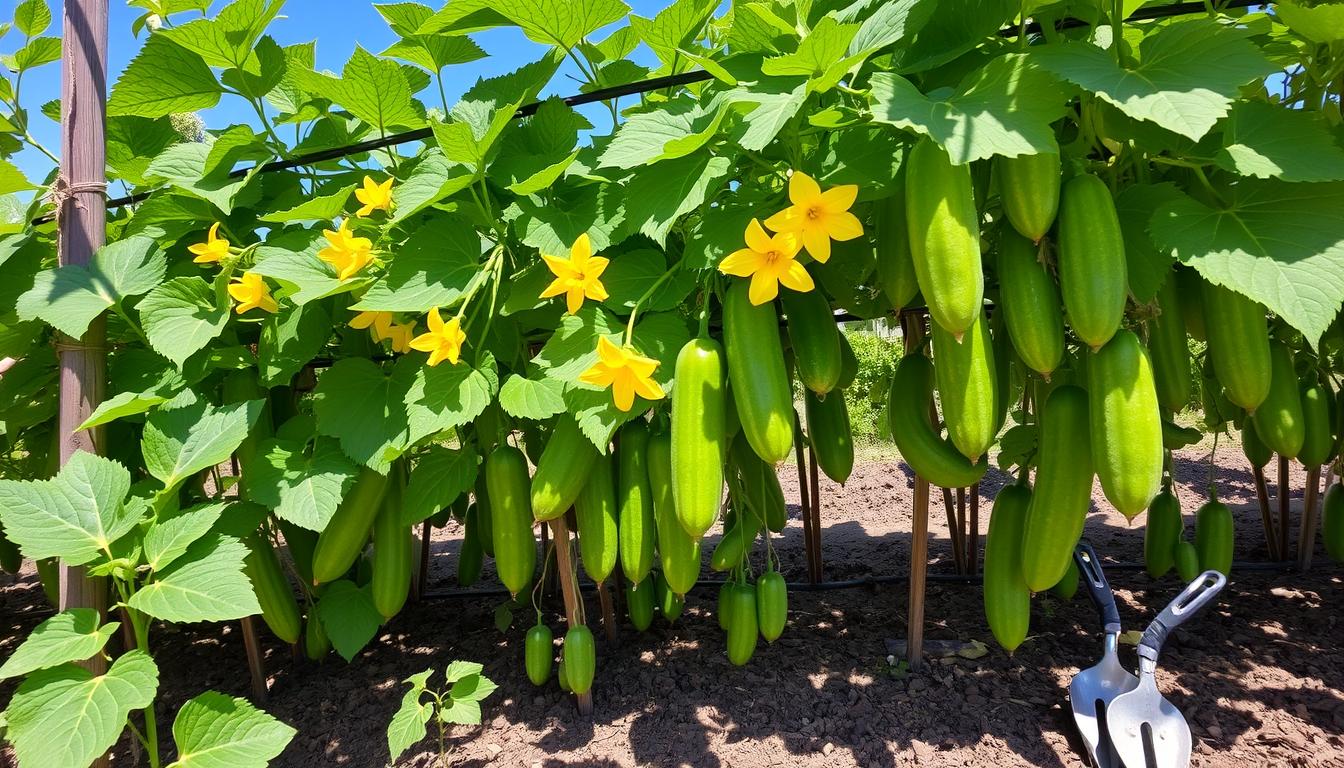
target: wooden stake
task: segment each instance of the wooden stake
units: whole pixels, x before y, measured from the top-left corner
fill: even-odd
[[[1285,559],[1280,547],[1277,533],[1272,516],[1265,475],[1263,467],[1253,465],[1252,469],[1258,504],[1265,535],[1267,548],[1271,560],[1278,561]]]
[[[420,538],[420,543],[417,574],[412,583],[412,600],[418,602],[428,587],[430,565],[432,526],[427,518],[422,524]]]
[[[251,681],[252,698],[255,703],[260,704],[266,701],[268,693],[263,653],[260,646],[256,625],[255,617],[249,616],[241,619],[241,628]]]
[[[563,596],[568,626],[572,628],[583,624],[581,605],[581,597],[578,592],[574,564],[570,547],[570,539],[568,525],[564,514],[549,522],[554,535],[557,567]],[[592,714],[592,697],[590,692],[575,697],[579,714],[587,716]]]
[[[1278,519],[1279,533],[1278,540],[1283,560],[1290,559],[1292,551],[1290,537],[1290,492],[1289,459],[1279,455],[1278,464]]]
[[[912,671],[922,669],[922,653],[928,530],[929,482],[916,475],[913,503],[907,629],[907,660]],[[905,315],[903,321],[905,354],[915,354],[923,335],[923,316]]]
[[[973,575],[978,572],[979,524],[980,482],[978,481],[973,487],[970,497],[969,544],[969,565],[968,572]]]
[[[61,100],[61,161],[54,194],[57,207],[58,264],[86,266],[106,239],[106,161],[105,124],[107,80],[108,0],[65,0],[63,14]],[[57,344],[59,371],[58,437],[60,462],[63,466],[78,450],[101,454],[102,430],[75,432],[104,398],[106,318],[101,315],[92,322],[83,337],[77,340],[59,334]],[[107,609],[107,589],[101,580],[89,579],[83,567],[61,566],[59,610],[81,607],[97,609],[101,617]],[[102,653],[80,663],[95,675],[102,675],[108,667]],[[96,768],[105,768],[109,763],[105,755],[91,763]]]
[[[802,518],[805,553],[809,582],[815,583],[813,576],[815,572],[813,565],[815,555],[813,551],[812,522],[810,511],[811,507],[806,458],[807,454],[803,445],[803,434],[800,418],[795,409],[795,435],[794,444],[797,468],[800,500],[800,514]]]
[[[611,595],[605,583],[598,583],[597,588],[601,609],[603,630],[608,641],[614,643],[618,642],[616,615]]]
[[[1299,541],[1298,564],[1299,570],[1306,570],[1310,568],[1312,563],[1317,517],[1317,503],[1320,493],[1321,466],[1308,467],[1307,474],[1305,497],[1299,533]]]
[[[961,535],[962,531],[957,519],[952,491],[946,487],[941,489],[950,541],[952,546],[955,571],[959,574],[964,574],[965,570],[964,559],[964,543]]]
[[[811,564],[812,570],[810,576],[811,583],[821,583],[823,576],[823,564],[821,550],[820,498],[819,485],[819,467],[814,449],[809,444],[809,466],[811,505],[811,517],[812,555]]]

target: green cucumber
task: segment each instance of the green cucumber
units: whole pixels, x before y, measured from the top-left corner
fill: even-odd
[[[782,532],[787,522],[787,506],[777,472],[757,456],[745,439],[739,437],[733,441],[730,451],[730,466],[735,469],[741,481],[746,503],[758,518],[763,518],[767,529],[774,532]]]
[[[1173,276],[1169,275],[1157,295],[1158,316],[1149,321],[1148,344],[1159,403],[1170,412],[1178,413],[1185,409],[1191,401],[1193,380],[1188,338],[1180,307],[1184,300],[1180,295]]]
[[[1036,481],[1028,511],[1023,537],[1021,558],[1024,581],[1033,592],[1045,591],[1060,581],[1065,575],[1072,560],[1073,549],[1081,536],[1091,497],[1093,476],[1087,393],[1074,385],[1060,385],[1053,389],[1040,412]]]
[[[549,627],[539,622],[528,631],[525,637],[525,667],[528,678],[535,686],[542,686],[549,680],[554,664],[554,657],[553,634]]]
[[[459,587],[468,588],[478,581],[482,573],[484,556],[482,542],[483,534],[480,530],[480,506],[473,503],[467,510],[463,538],[460,546],[457,565],[457,578]]]
[[[1212,363],[1214,373],[1231,403],[1253,413],[1269,395],[1272,377],[1272,364],[1265,308],[1249,298],[1227,288],[1202,281],[1201,296],[1208,355]]]
[[[758,627],[761,635],[768,643],[773,643],[782,633],[786,625],[788,608],[787,585],[782,575],[771,568],[760,576],[756,585],[756,602]]]
[[[683,595],[694,586],[698,578],[701,564],[700,539],[691,537],[680,524],[673,503],[671,460],[671,437],[666,433],[650,435],[647,450],[648,470],[656,523],[659,555],[663,575],[671,592]]]
[[[1271,386],[1268,394],[1252,414],[1257,434],[1271,450],[1287,458],[1296,458],[1303,447],[1306,429],[1302,409],[1302,401],[1292,350],[1284,343],[1276,340],[1271,343]]]
[[[1300,390],[1301,405],[1304,427],[1304,439],[1297,457],[1304,466],[1310,467],[1323,465],[1331,458],[1335,447],[1335,437],[1333,433],[1334,420],[1331,413],[1333,396],[1329,388],[1318,379],[1314,373],[1301,382]]]
[[[1025,640],[1029,628],[1031,591],[1023,579],[1021,558],[1023,533],[1031,497],[1031,490],[1023,485],[1010,485],[1003,488],[994,499],[984,553],[983,597],[987,621],[995,640],[1010,654]]]
[[[841,373],[836,385],[837,389],[847,389],[853,383],[857,376],[859,367],[857,359],[847,335],[843,332],[839,335],[841,351]]]
[[[952,488],[973,486],[984,474],[988,466],[986,461],[972,463],[948,441],[941,438],[929,421],[929,404],[932,398],[934,374],[933,365],[926,356],[911,353],[899,361],[888,392],[887,412],[891,434],[902,457],[921,477],[937,486]]]
[[[398,613],[404,605],[409,593],[413,567],[411,528],[402,523],[402,504],[405,482],[405,471],[401,462],[396,462],[392,470],[394,476],[383,499],[383,507],[376,518],[373,528],[373,571],[371,581],[373,601],[380,614],[389,619]]]
[[[627,611],[632,624],[638,631],[643,632],[651,626],[656,606],[656,589],[651,578],[638,584],[625,586]]]
[[[574,503],[600,453],[582,432],[573,416],[563,412],[557,419],[556,425],[539,458],[531,485],[531,509],[536,521],[549,521],[565,513]]]
[[[315,585],[341,578],[356,561],[367,542],[375,520],[382,506],[382,498],[389,484],[389,477],[364,466],[318,538],[313,553],[312,575]]]
[[[839,338],[840,334],[831,305],[823,292],[816,290],[801,293],[791,290],[783,290],[780,297],[786,316],[787,327],[798,375],[805,388],[819,395],[825,395],[835,388],[841,375],[842,357]]]
[[[975,201],[970,164],[953,165],[947,153],[929,137],[923,137],[906,158],[906,222],[911,254],[919,286],[934,322],[957,339],[975,322],[982,309],[984,290],[980,248],[979,215]]]
[[[647,463],[647,451],[649,436],[647,423],[642,419],[637,419],[621,427],[617,452],[618,466],[617,472],[619,513],[618,528],[619,552],[617,558],[630,585],[638,586],[649,573],[654,565],[657,530]]]
[[[1025,238],[1037,244],[1050,229],[1058,212],[1061,184],[1061,158],[1056,152],[1012,157],[994,156],[994,170],[997,177],[1003,209],[1010,224]]]
[[[776,313],[772,302],[757,306],[750,304],[747,281],[736,281],[728,290],[723,303],[723,322],[729,375],[741,428],[757,453],[768,463],[775,464],[787,458],[792,447],[794,414],[788,376],[786,372]]]
[[[876,268],[878,283],[893,309],[898,312],[912,302],[919,290],[918,280],[912,255],[910,238],[907,232],[905,198],[905,179],[902,171],[897,177],[896,194],[875,202],[875,226]]]
[[[818,466],[833,481],[844,484],[852,472],[854,461],[853,441],[844,391],[836,389],[823,398],[808,390],[803,391],[808,433]]]
[[[723,572],[735,568],[743,562],[764,526],[764,522],[760,516],[745,508],[730,521],[725,519],[724,532],[711,557],[711,567],[714,571]]]
[[[1079,584],[1080,574],[1076,562],[1071,560],[1069,566],[1064,575],[1049,591],[1052,595],[1064,601],[1071,601],[1076,595]]]
[[[999,277],[1001,306],[1012,343],[1018,355],[1026,365],[1049,381],[1050,375],[1059,365],[1063,357],[1065,340],[1063,316],[1058,288],[1045,265],[1041,263],[1038,248],[1015,232],[1004,232],[1001,238],[997,272]]]
[[[1147,508],[1160,489],[1164,460],[1161,417],[1150,360],[1138,338],[1132,331],[1120,330],[1098,351],[1092,353],[1087,365],[1092,460],[1104,493],[1118,511],[1131,520]]]
[[[1182,540],[1177,543],[1174,553],[1174,562],[1177,574],[1182,581],[1191,582],[1200,574],[1201,570],[1198,551],[1192,543],[1186,540]]]
[[[673,394],[671,427],[673,496],[678,520],[692,537],[699,538],[711,527],[717,518],[724,487],[723,466],[728,444],[726,437],[726,387],[723,349],[716,341],[705,337],[688,341],[678,353],[675,370],[676,390]]]
[[[983,310],[959,341],[936,324],[931,327],[936,384],[949,438],[962,455],[974,462],[984,455],[996,437],[998,407],[997,374],[987,318]]]
[[[1273,451],[1260,438],[1256,431],[1253,418],[1243,420],[1241,427],[1242,446],[1244,454],[1253,467],[1262,468],[1268,464],[1273,458]]]
[[[1079,338],[1090,347],[1097,349],[1106,344],[1118,329],[1124,312],[1128,290],[1124,243],[1114,202],[1104,181],[1094,175],[1084,174],[1071,179],[1063,186],[1059,214],[1058,270],[1063,304],[1070,324]]]
[[[501,581],[514,597],[525,590],[531,582],[535,568],[536,546],[532,528],[533,516],[528,506],[529,488],[527,460],[521,451],[506,443],[497,446],[488,456],[484,465],[489,498],[496,566]]]
[[[733,664],[737,666],[745,665],[755,653],[759,635],[757,600],[756,588],[746,583],[737,583],[731,588],[727,598],[728,625],[726,642],[728,659]]]
[[[593,635],[587,626],[577,625],[568,630],[564,639],[562,651],[564,659],[565,679],[573,693],[581,695],[591,690],[595,672],[595,647]]]
[[[285,643],[292,644],[298,642],[302,634],[302,619],[293,588],[285,574],[278,556],[269,539],[260,531],[255,531],[242,539],[249,550],[244,559],[244,572],[251,583],[264,621],[274,634]]]
[[[1233,560],[1234,536],[1234,523],[1231,511],[1226,505],[1211,499],[1196,512],[1195,548],[1198,553],[1200,568],[1204,570],[1216,570],[1227,576],[1230,572]]]
[[[1144,556],[1145,568],[1149,576],[1155,580],[1162,577],[1175,566],[1175,551],[1184,529],[1182,512],[1178,498],[1169,490],[1164,490],[1158,494],[1149,507],[1144,539]]]
[[[611,455],[600,455],[593,464],[583,487],[574,502],[575,513],[578,526],[579,548],[583,567],[588,576],[600,586],[605,582],[615,568],[619,551],[618,522],[613,461]]]

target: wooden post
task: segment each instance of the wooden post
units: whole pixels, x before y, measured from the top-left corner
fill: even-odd
[[[912,670],[922,669],[922,651],[928,529],[929,483],[916,474],[913,503],[907,629],[907,661]],[[904,324],[904,354],[915,354],[923,335],[923,320],[921,316],[905,316],[913,321]]]
[[[970,504],[969,535],[969,549],[968,572],[973,575],[978,572],[979,524],[980,482],[978,481],[971,489]]]
[[[1252,469],[1258,504],[1260,510],[1262,523],[1266,539],[1266,546],[1271,560],[1281,561],[1285,558],[1278,541],[1278,537],[1272,517],[1265,475],[1263,467],[1253,465]]]
[[[613,643],[617,642],[617,620],[611,595],[605,583],[597,583],[597,588],[602,616],[603,629],[607,640]]]
[[[57,208],[58,264],[88,266],[96,249],[104,244],[106,223],[106,165],[105,124],[107,81],[108,0],[66,0],[63,12],[61,102],[61,162],[53,196]],[[60,335],[56,343],[59,357],[59,403],[58,407],[59,457],[63,466],[78,450],[101,454],[102,430],[75,432],[104,398],[106,317],[98,316],[79,340]],[[89,606],[104,614],[107,606],[106,588],[102,581],[88,578],[83,567],[61,566],[59,610]],[[81,664],[95,675],[103,674],[108,666],[100,653]],[[99,768],[109,765],[105,755],[92,764]]]
[[[958,523],[952,491],[946,487],[941,489],[950,541],[952,546],[955,573],[961,574],[965,573],[964,560],[964,543],[961,536],[961,529]]]
[[[1308,570],[1311,566],[1313,555],[1317,516],[1316,509],[1320,491],[1321,467],[1317,465],[1308,467],[1304,505],[1300,523],[1298,561],[1299,570]]]
[[[577,587],[576,578],[570,545],[569,528],[564,514],[549,522],[554,535],[559,580],[562,590],[568,626],[572,628],[584,623],[580,597]],[[576,696],[579,713],[585,716],[592,715],[592,697],[590,692]]]
[[[1283,560],[1291,558],[1292,550],[1290,540],[1290,490],[1289,459],[1280,455],[1278,459],[1278,519],[1279,533],[1278,540]]]
[[[256,625],[255,617],[249,616],[241,619],[241,627],[248,663],[251,682],[252,699],[255,703],[260,704],[266,701],[268,692],[263,654],[261,650]]]
[[[821,583],[823,576],[823,564],[821,550],[820,500],[819,483],[819,467],[813,446],[809,445],[809,468],[811,504],[811,516],[812,556],[810,564],[812,568],[810,579],[812,583]]]
[[[803,524],[803,535],[808,578],[810,583],[815,583],[813,562],[815,557],[813,547],[811,507],[806,456],[803,444],[803,431],[801,425],[801,420],[795,409],[795,437],[794,444],[797,467],[800,501],[800,513]]]
[[[412,584],[412,600],[418,602],[427,590],[428,586],[431,546],[432,526],[430,521],[427,519],[422,523],[417,574]]]

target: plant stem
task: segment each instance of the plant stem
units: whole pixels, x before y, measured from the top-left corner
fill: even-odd
[[[639,298],[632,309],[627,325],[624,341],[626,345],[630,344],[632,340],[633,331],[638,313],[643,303],[651,297],[662,285],[669,277],[679,270],[678,266],[674,265],[663,273],[654,284],[647,289]]]
[[[144,738],[147,744],[147,752],[151,768],[160,768],[160,759],[158,746],[157,725],[154,702],[143,710],[145,722],[145,731]],[[148,632],[148,617],[127,605],[126,612],[132,623],[138,649],[150,655]]]
[[[112,305],[113,312],[123,320],[126,324],[134,333],[141,343],[152,349],[153,348],[142,328],[129,315],[121,305],[120,300]]]

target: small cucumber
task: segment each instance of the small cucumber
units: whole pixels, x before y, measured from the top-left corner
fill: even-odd
[[[1176,545],[1174,552],[1174,563],[1178,577],[1183,581],[1188,582],[1193,581],[1201,572],[1198,550],[1192,543],[1186,540],[1181,540]]]
[[[843,485],[851,474],[854,462],[854,448],[844,390],[836,389],[823,398],[808,390],[803,391],[808,433],[819,467],[830,479]]]
[[[600,586],[604,583],[616,566],[619,548],[618,525],[613,459],[610,455],[600,455],[593,464],[588,474],[587,480],[574,502],[574,506],[578,527],[580,556],[585,573]]]
[[[1215,500],[1211,500],[1196,511],[1195,548],[1198,552],[1200,568],[1204,570],[1216,570],[1228,577],[1233,561],[1234,533],[1234,524],[1231,510],[1224,504]]]
[[[700,539],[691,537],[680,524],[674,508],[671,478],[671,438],[666,432],[650,436],[647,450],[648,470],[656,523],[660,565],[669,590],[676,594],[684,594],[694,586],[698,578],[701,564]]]
[[[1333,395],[1325,384],[1321,383],[1313,372],[1301,383],[1300,393],[1304,427],[1304,441],[1297,457],[1304,466],[1310,467],[1323,465],[1331,458],[1335,447],[1332,411]]]
[[[1091,498],[1093,475],[1087,392],[1073,385],[1060,385],[1053,389],[1040,412],[1040,428],[1035,488],[1029,506],[1023,537],[1021,558],[1024,581],[1033,592],[1045,591],[1060,581],[1072,561],[1073,550],[1082,533]]]
[[[463,537],[459,552],[457,567],[457,578],[459,586],[463,588],[470,587],[479,580],[483,567],[483,553],[482,540],[483,534],[480,530],[480,505],[472,504],[467,510]]]
[[[903,170],[897,177],[897,193],[874,203],[875,217],[876,270],[879,285],[894,310],[898,312],[912,302],[919,290],[919,285],[911,250],[910,238],[907,232],[905,200],[905,180]]]
[[[302,619],[293,588],[285,574],[278,556],[268,537],[260,531],[254,531],[243,539],[249,551],[244,559],[244,572],[251,583],[261,609],[261,616],[273,633],[284,642],[290,644],[298,642],[302,634]]]
[[[1128,290],[1124,244],[1116,208],[1109,189],[1101,179],[1091,174],[1082,174],[1071,179],[1063,186],[1059,214],[1058,270],[1063,304],[1071,326],[1081,340],[1094,349],[1102,348],[1119,328],[1124,312]]]
[[[1038,243],[1050,229],[1058,212],[1061,184],[1061,160],[1058,153],[1011,156],[996,156],[993,161],[1004,212],[1013,228],[1032,243]]]
[[[305,655],[312,661],[322,661],[330,652],[332,647],[326,631],[319,618],[310,611],[305,624],[304,641],[304,647]]]
[[[997,642],[1011,654],[1025,639],[1029,628],[1031,591],[1023,579],[1021,566],[1022,538],[1031,497],[1030,489],[1023,485],[1010,485],[1003,488],[995,498],[990,519],[984,554],[983,596],[987,622]]]
[[[958,338],[970,327],[982,310],[984,290],[980,246],[979,219],[969,164],[953,165],[946,151],[931,139],[924,136],[906,157],[906,226],[918,284],[933,320],[954,338]]]
[[[983,310],[959,340],[935,324],[931,329],[937,389],[950,440],[964,456],[974,462],[984,455],[996,437],[998,405],[997,377],[994,354],[986,315]]]
[[[537,521],[549,521],[565,513],[574,503],[599,455],[597,448],[582,432],[573,416],[563,412],[557,419],[555,428],[545,446],[537,463],[531,486],[531,511]]]
[[[725,520],[724,532],[711,557],[711,567],[714,571],[723,572],[738,567],[746,557],[763,527],[763,521],[760,516],[744,508],[731,521]]]
[[[904,460],[922,477],[935,485],[948,488],[967,487],[975,484],[984,474],[988,466],[986,461],[972,463],[950,442],[941,438],[929,421],[929,405],[932,398],[934,374],[933,364],[922,354],[910,354],[899,361],[888,392],[887,413],[892,437]]]
[[[313,583],[312,571],[313,555],[319,535],[315,532],[301,527],[281,518],[276,518],[275,522],[279,528],[287,551],[298,575],[307,583]]]
[[[489,498],[496,566],[501,581],[514,597],[530,585],[535,570],[536,546],[533,534],[533,515],[528,505],[529,493],[527,460],[521,451],[506,443],[498,445],[489,455],[484,465]]]
[[[1208,354],[1216,377],[1231,403],[1253,413],[1269,395],[1272,377],[1272,364],[1265,308],[1249,298],[1226,288],[1201,281],[1201,295]]]
[[[563,652],[566,681],[574,693],[581,695],[591,690],[595,672],[595,647],[593,635],[587,626],[577,625],[568,630],[564,639],[562,651]]]
[[[657,529],[647,463],[647,451],[649,436],[647,423],[642,419],[636,419],[621,428],[617,453],[618,467],[617,471],[619,515],[618,527],[619,547],[618,560],[627,579],[633,586],[638,586],[649,573],[654,563]]]
[[[733,665],[740,666],[745,665],[754,655],[759,636],[757,597],[756,589],[752,585],[745,583],[737,583],[730,589],[727,599],[728,625],[726,642],[728,659]]]
[[[1288,458],[1296,458],[1303,447],[1306,429],[1302,409],[1302,400],[1292,350],[1284,343],[1276,340],[1271,343],[1271,386],[1268,394],[1252,414],[1256,432],[1270,449]]]
[[[726,390],[724,353],[717,341],[706,338],[688,341],[678,353],[675,369],[676,390],[672,400],[671,436],[673,496],[678,519],[692,537],[699,538],[711,527],[717,518],[724,487],[724,460],[728,444],[726,436]]]
[[[749,298],[749,284],[745,281],[735,281],[726,294],[723,306],[723,321],[729,377],[742,430],[759,456],[772,465],[787,458],[792,447],[794,414],[788,376],[786,371],[774,304],[752,305]]]
[[[1049,381],[1050,375],[1058,366],[1063,358],[1065,338],[1063,316],[1058,287],[1045,265],[1041,263],[1038,248],[1015,232],[1004,232],[1001,239],[997,270],[1000,286],[1000,303],[1012,343],[1022,361]]]
[[[756,601],[758,625],[761,636],[769,643],[773,643],[782,633],[787,621],[788,604],[787,585],[782,575],[777,571],[771,569],[761,575],[756,583]]]
[[[643,632],[651,626],[656,606],[656,589],[652,579],[647,579],[636,585],[626,585],[625,590],[627,611],[632,624],[638,631]]]
[[[1147,508],[1160,489],[1164,458],[1161,416],[1149,357],[1136,335],[1129,330],[1120,330],[1098,351],[1092,353],[1087,365],[1092,460],[1104,493],[1118,511],[1131,520]]]
[[[554,663],[554,657],[553,634],[549,627],[539,622],[526,633],[525,640],[525,666],[528,678],[535,686],[542,686],[549,680]]]
[[[801,293],[791,290],[783,290],[780,297],[786,316],[787,327],[798,375],[805,388],[819,395],[825,395],[835,388],[841,376],[841,363],[840,334],[830,302],[822,291],[816,290]]]
[[[1183,299],[1180,295],[1173,275],[1169,274],[1157,295],[1158,316],[1150,321],[1148,342],[1159,403],[1171,413],[1180,413],[1191,401],[1193,380],[1189,347],[1185,324],[1180,309]]]
[[[1255,428],[1253,418],[1243,420],[1241,427],[1242,446],[1244,454],[1253,467],[1265,467],[1273,458],[1273,451],[1260,438]]]
[[[315,584],[325,583],[339,578],[347,572],[363,550],[382,505],[382,499],[389,484],[389,477],[365,466],[361,468],[358,477],[333,514],[326,527],[319,535],[313,553],[312,575]]]
[[[1071,560],[1068,568],[1063,577],[1049,590],[1052,595],[1064,601],[1071,601],[1076,595],[1079,584],[1080,575],[1076,562]]]
[[[841,351],[841,373],[840,378],[836,385],[836,389],[847,389],[853,383],[857,376],[859,367],[858,362],[848,337],[844,332],[839,335]]]
[[[1151,578],[1158,579],[1164,576],[1175,564],[1175,550],[1184,530],[1183,516],[1178,498],[1169,490],[1164,490],[1156,496],[1149,508],[1144,540],[1144,555],[1145,569]]]

